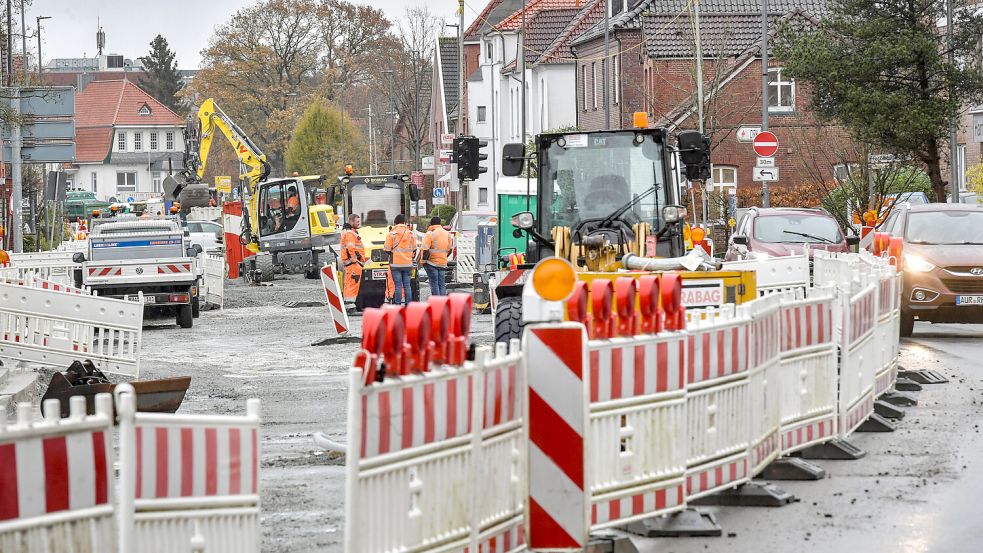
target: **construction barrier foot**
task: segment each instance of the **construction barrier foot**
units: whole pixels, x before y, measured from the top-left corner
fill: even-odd
[[[947,383],[950,381],[941,373],[930,369],[912,370],[902,369],[898,371],[898,377],[909,379],[919,384],[940,384]]]
[[[759,476],[766,480],[820,480],[825,478],[827,474],[824,468],[800,458],[794,457],[787,457],[778,459],[766,466]]]
[[[922,391],[922,386],[913,380],[906,378],[902,378],[900,377],[896,379],[894,387],[897,391],[904,392],[913,392]]]
[[[585,553],[638,553],[638,549],[634,544],[629,537],[612,534],[592,534],[589,538],[588,546],[584,549]]]
[[[856,432],[894,432],[896,427],[886,418],[875,412],[871,414],[869,418],[857,428]]]
[[[722,529],[717,523],[715,517],[709,513],[704,513],[691,508],[672,514],[643,520],[626,525],[623,529],[628,532],[650,538],[661,537],[722,537]]]
[[[880,396],[879,400],[896,406],[905,407],[909,407],[916,406],[918,403],[916,398],[912,395],[896,391],[888,391]]]
[[[703,506],[737,506],[760,507],[781,507],[797,500],[794,495],[772,484],[756,482],[751,482],[687,502],[692,505]]]
[[[361,343],[362,337],[349,334],[339,335],[340,336],[329,337],[312,343],[311,346],[322,346],[346,343]]]
[[[886,419],[893,420],[898,420],[904,418],[905,412],[895,405],[880,399],[874,402],[874,410],[876,414]]]
[[[856,460],[864,457],[866,452],[844,440],[837,439],[826,443],[818,444],[802,450],[801,457],[806,459],[827,460]]]
[[[315,301],[288,301],[283,304],[284,307],[289,308],[300,308],[321,307],[325,306],[325,302]]]

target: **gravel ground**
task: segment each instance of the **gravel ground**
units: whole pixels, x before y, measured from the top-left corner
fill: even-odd
[[[939,369],[954,378],[950,384],[930,387],[917,394],[920,404],[909,409],[894,434],[856,434],[851,441],[868,453],[859,461],[821,461],[831,476],[820,482],[780,482],[801,501],[779,509],[751,508],[712,508],[725,532],[724,538],[633,539],[642,552],[827,552],[859,547],[866,551],[930,552],[978,552],[983,536],[981,509],[974,502],[983,491],[983,442],[979,427],[983,401],[983,377],[977,369],[983,326],[917,325],[915,338],[904,342],[902,362],[908,366]],[[326,307],[283,308],[287,301],[325,301],[319,281],[284,275],[269,286],[255,287],[229,282],[226,286],[226,310],[203,312],[192,330],[179,329],[169,320],[145,330],[142,379],[190,374],[193,379],[181,413],[243,414],[247,397],[259,397],[263,403],[262,451],[263,551],[272,552],[342,551],[344,459],[316,448],[310,433],[320,430],[343,440],[345,431],[347,370],[357,348],[357,344],[311,345],[330,335]],[[491,316],[477,315],[471,329],[476,342],[492,342]],[[354,333],[360,334],[360,318],[352,320]]]

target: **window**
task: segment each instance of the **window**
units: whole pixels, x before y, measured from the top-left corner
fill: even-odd
[[[97,192],[97,173],[92,171],[91,176],[91,191],[93,192]]]
[[[119,132],[117,135],[117,151],[126,151],[127,142],[126,137],[126,132]]]
[[[488,201],[488,188],[482,186],[479,190],[479,194],[478,203],[487,205]]]
[[[162,172],[155,171],[151,173],[152,179],[152,188],[151,192],[162,192],[161,184],[162,182]]]
[[[490,40],[485,43],[486,59],[490,61],[493,59],[493,44]]]
[[[966,190],[966,144],[958,144],[956,152],[957,159],[956,168],[955,183],[958,187],[955,189],[962,191]]]
[[[117,172],[117,192],[136,192],[136,172]]]
[[[729,197],[732,192],[736,192],[737,182],[737,168],[733,166],[718,166],[714,165],[712,173],[712,183],[719,199],[719,214],[720,218],[726,220],[729,209]]]
[[[598,106],[597,81],[596,63],[592,61],[591,66],[592,92],[592,106],[595,111]]]
[[[145,103],[139,108],[138,113],[141,116],[147,116],[151,115],[151,110],[148,104]]]
[[[293,229],[299,219],[298,203],[296,189],[293,184],[285,185],[276,184],[265,187],[261,189],[259,218],[261,235],[275,234],[285,232]]]
[[[546,118],[546,83],[545,79],[541,78],[539,84],[540,99],[539,104],[539,127],[540,131],[545,130],[547,125]]]
[[[150,150],[158,150],[159,145],[158,138],[158,132],[150,132]]]
[[[142,132],[134,132],[134,151],[142,151],[143,147],[143,140],[142,142],[143,137]]]
[[[582,101],[583,109],[586,113],[587,109],[588,101],[587,72],[586,64],[582,66],[581,70],[582,75],[581,79],[582,83],[583,97]]]
[[[859,175],[860,168],[858,164],[852,164],[840,163],[833,166],[833,176],[836,181],[840,183],[846,182],[855,175]]]
[[[614,71],[613,80],[613,103],[618,105],[619,101],[620,75],[619,76],[620,64],[620,55],[615,55],[613,58],[613,73]]]
[[[486,121],[486,115],[487,113],[486,106],[477,106],[477,122],[481,123]]]
[[[174,150],[174,131],[170,131],[165,134],[166,140],[166,147],[165,145],[166,150]]]
[[[626,10],[627,4],[627,0],[609,0],[609,4],[611,13],[610,15],[613,16],[621,13]]]
[[[782,68],[770,68],[768,72],[768,85],[769,95],[768,102],[769,112],[789,112],[794,111],[795,106],[794,102],[795,98],[795,85],[794,81],[784,76]]]

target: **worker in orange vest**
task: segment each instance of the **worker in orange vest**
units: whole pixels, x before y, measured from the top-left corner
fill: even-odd
[[[383,250],[389,254],[389,267],[394,283],[394,303],[406,305],[412,300],[412,274],[416,255],[417,245],[413,230],[405,224],[405,217],[402,213],[394,217],[394,224],[386,238]]]
[[[426,271],[432,296],[446,296],[446,284],[445,275],[447,267],[448,257],[452,247],[452,239],[450,233],[442,226],[440,217],[433,217],[428,228],[423,240],[420,263]]]
[[[343,267],[343,296],[346,304],[354,304],[359,291],[365,259],[365,250],[357,230],[360,226],[360,215],[352,214],[349,218],[349,222],[344,225],[340,240],[341,256]]]

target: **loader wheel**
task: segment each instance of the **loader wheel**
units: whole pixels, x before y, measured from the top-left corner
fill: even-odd
[[[176,319],[177,324],[182,328],[192,328],[193,324],[193,314],[191,304],[183,305],[178,307]]]
[[[495,341],[508,343],[512,339],[520,339],[525,325],[522,320],[522,306],[521,297],[507,297],[500,300],[497,305],[495,312]]]
[[[260,253],[255,256],[256,259],[255,264],[260,276],[260,282],[269,282],[274,280],[274,263],[272,255]]]
[[[305,279],[319,279],[320,277],[320,272],[319,270],[315,268],[316,269],[310,269],[305,271]]]

